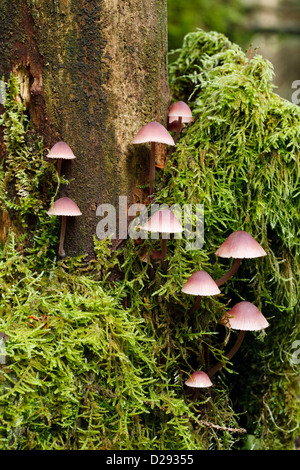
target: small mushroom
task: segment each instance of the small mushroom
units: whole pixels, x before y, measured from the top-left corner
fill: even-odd
[[[188,386],[194,388],[203,388],[210,387],[213,385],[209,377],[205,372],[197,370],[198,371],[193,372],[193,373],[185,383]]]
[[[161,255],[162,265],[164,272],[166,269],[167,247],[167,234],[175,233],[179,233],[183,231],[183,227],[177,218],[171,210],[167,209],[160,209],[154,213],[144,225],[139,227],[140,229],[149,231],[153,233],[162,233],[161,244]]]
[[[57,168],[58,176],[60,176],[61,166],[62,160],[64,159],[68,160],[76,158],[73,152],[69,146],[69,145],[62,141],[59,141],[52,147],[47,156],[47,158],[57,159]]]
[[[174,146],[175,144],[173,137],[171,135],[163,125],[155,121],[152,121],[143,126],[136,135],[133,141],[133,144],[139,144],[149,142],[151,143],[150,166],[149,182],[150,186],[149,191],[151,196],[154,192],[155,170],[155,143],[164,143],[168,145]]]
[[[51,216],[55,215],[62,217],[59,250],[58,252],[60,257],[64,258],[65,256],[64,246],[64,242],[66,227],[66,220],[67,216],[78,216],[82,215],[82,214],[76,203],[71,199],[67,197],[62,197],[54,202],[53,206],[48,210],[47,214]]]
[[[201,270],[193,273],[184,285],[181,290],[184,293],[197,296],[195,303],[189,311],[190,314],[196,311],[200,304],[202,296],[208,296],[220,294],[220,290],[215,282],[212,278],[206,271]]]
[[[219,286],[223,284],[228,280],[235,274],[239,267],[243,258],[254,258],[261,257],[266,255],[265,251],[260,245],[248,232],[240,230],[241,231],[236,231],[230,234],[228,238],[224,241],[218,249],[215,254],[218,256],[225,258],[235,258],[232,266],[228,272],[216,281],[216,284]]]
[[[169,118],[169,126],[171,126],[172,123],[176,121],[177,122],[177,126],[174,138],[175,143],[177,142],[179,134],[181,131],[183,127],[182,123],[188,123],[193,121],[193,118],[191,110],[188,105],[184,102],[183,101],[179,101],[172,104],[169,110],[168,116]],[[170,130],[174,126],[168,128],[170,129]]]
[[[232,309],[221,317],[220,323],[231,328],[236,329],[240,331],[235,344],[226,356],[230,360],[236,353],[242,344],[246,331],[258,331],[264,329],[270,325],[263,315],[255,305],[246,301],[241,301],[235,305]],[[219,362],[207,372],[210,378],[225,364]]]

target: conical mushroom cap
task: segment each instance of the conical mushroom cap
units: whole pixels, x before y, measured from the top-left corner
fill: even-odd
[[[140,227],[141,229],[156,233],[178,233],[183,231],[183,227],[177,218],[173,213],[173,212],[168,209],[161,209],[156,211],[142,227]]]
[[[216,255],[221,257],[228,258],[252,258],[261,257],[266,255],[265,251],[260,245],[248,232],[244,231],[237,231],[230,234],[228,238],[223,242],[216,252]]]
[[[52,147],[47,156],[47,158],[60,159],[74,159],[76,158],[68,144],[64,142],[60,141],[61,142],[58,142]]]
[[[194,272],[184,285],[181,291],[187,294],[203,296],[216,295],[220,293],[220,289],[210,275],[204,270]]]
[[[136,135],[133,141],[134,144],[138,144],[142,143],[151,142],[164,143],[168,145],[174,146],[175,144],[174,139],[165,127],[161,124],[155,121],[152,121],[143,126]]]
[[[228,312],[220,318],[220,323],[226,326],[229,326],[234,329],[248,331],[254,331],[261,330],[269,326],[269,324],[266,319],[263,315],[255,305],[247,301],[243,301],[238,303]]]
[[[210,379],[206,373],[202,371],[195,371],[185,383],[187,386],[195,388],[204,388],[209,387],[213,385]]]
[[[47,213],[48,215],[65,216],[77,216],[82,215],[82,214],[76,203],[71,199],[67,197],[62,197],[54,202],[53,206],[49,209]]]
[[[170,123],[176,120],[180,117],[182,118],[182,122],[189,122],[193,121],[193,118],[191,110],[188,105],[184,102],[183,101],[179,101],[172,104],[169,110],[168,117],[169,115],[169,121]]]

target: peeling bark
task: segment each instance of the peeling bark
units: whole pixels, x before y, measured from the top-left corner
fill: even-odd
[[[21,95],[26,104],[31,121],[44,138],[45,145],[50,148],[60,139],[69,144],[77,158],[71,162],[62,163],[62,172],[73,182],[62,190],[60,195],[71,197],[79,206],[83,215],[74,219],[68,224],[66,236],[66,250],[69,255],[88,254],[93,257],[93,240],[99,220],[96,216],[96,210],[99,204],[106,203],[114,204],[118,212],[118,196],[128,196],[128,202],[133,203],[136,186],[147,183],[149,146],[132,146],[132,139],[141,126],[151,120],[156,120],[165,125],[170,98],[167,81],[167,13],[166,0],[129,0],[125,2],[116,0],[51,0],[3,0],[0,6],[0,22],[8,26],[0,32],[1,71],[7,77],[11,70],[18,75],[22,84]]]

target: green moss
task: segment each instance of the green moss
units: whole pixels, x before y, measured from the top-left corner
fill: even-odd
[[[62,178],[58,180],[56,170],[52,163],[44,158],[45,151],[42,138],[36,134],[27,118],[26,111],[19,97],[18,80],[12,74],[6,86],[6,97],[5,110],[0,119],[0,123],[3,127],[3,134],[6,151],[2,161],[0,176],[0,199],[2,214],[8,213],[17,232],[21,234],[22,244],[35,262],[47,263],[47,259],[52,259],[57,241],[57,220],[48,216],[46,212],[49,208],[57,193],[61,182],[67,184],[68,182]]]
[[[299,367],[292,360],[293,342],[299,339],[299,189],[299,162],[300,112],[299,108],[275,94],[272,83],[273,69],[270,63],[258,55],[246,55],[223,35],[198,31],[187,36],[178,58],[170,67],[170,79],[175,98],[189,101],[196,119],[180,142],[163,178],[170,182],[164,190],[164,200],[174,203],[185,200],[205,204],[205,239],[204,252],[210,259],[210,272],[213,277],[219,277],[229,264],[213,255],[219,245],[232,231],[243,229],[251,233],[265,248],[267,256],[260,260],[245,260],[240,271],[224,290],[224,303],[247,299],[255,303],[269,320],[270,326],[263,335],[248,335],[238,359],[233,362],[238,375],[230,376],[231,394],[237,410],[247,413],[241,421],[251,434],[261,438],[261,446],[266,449],[293,448],[293,441],[299,421],[296,396]],[[203,267],[200,253],[197,257]]]

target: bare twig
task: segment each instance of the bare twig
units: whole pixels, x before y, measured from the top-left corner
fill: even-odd
[[[234,432],[241,433],[245,433],[247,432],[246,429],[242,428],[234,428],[222,426],[212,423],[208,421],[202,420],[198,420],[199,424],[203,424],[205,426],[213,428],[224,431],[226,431],[234,433]]]

